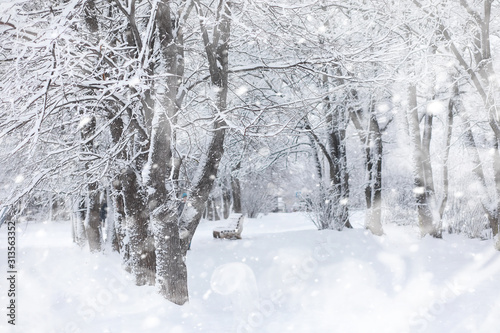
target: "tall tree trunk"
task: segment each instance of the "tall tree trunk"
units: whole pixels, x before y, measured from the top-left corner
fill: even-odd
[[[241,196],[241,189],[240,182],[238,176],[232,175],[231,178],[231,191],[232,195],[233,209],[234,213],[242,213]],[[240,161],[233,170],[233,173],[239,171],[241,167],[241,161]]]
[[[75,206],[74,203],[74,198],[71,198],[71,203],[70,208],[71,206],[70,213],[70,219],[72,227],[72,239],[75,244],[77,244],[77,222],[76,215],[74,211]],[[0,219],[2,218],[1,214],[1,210],[0,213]]]
[[[229,188],[228,189],[225,185],[222,191],[222,196],[223,214],[223,218],[227,220],[230,214],[230,208],[231,194]]]
[[[366,149],[367,151],[367,169],[369,176],[369,194],[370,196],[369,215],[366,227],[375,235],[382,235],[383,233],[381,217],[382,211],[382,168],[383,146],[381,130],[374,111],[374,105],[372,105],[372,109],[370,110],[369,129],[369,138]]]
[[[448,104],[447,123],[446,131],[445,133],[446,143],[443,159],[443,168],[442,172],[443,176],[443,197],[440,204],[439,209],[439,214],[441,221],[442,219],[448,202],[449,194],[449,177],[448,162],[451,145],[452,132],[453,128],[454,117],[453,113],[454,105],[453,101],[454,97],[451,97]],[[459,86],[455,85],[457,91],[454,91],[454,95],[458,95],[458,87]]]
[[[374,151],[372,157],[373,161],[370,172],[370,176],[372,191],[372,203],[367,228],[375,235],[383,235],[382,220],[382,162],[383,150],[382,137],[377,120],[372,120],[374,129],[374,137],[373,141],[374,145]],[[372,114],[372,119],[376,116]]]
[[[92,172],[88,171],[86,175],[87,181],[89,182],[87,186],[87,201],[86,205],[87,211],[85,218],[85,228],[90,251],[93,252],[101,251],[100,208],[100,195],[98,189],[98,183],[93,178]],[[87,160],[85,163],[85,169],[90,170],[91,163],[85,153],[89,153],[89,155],[94,152],[94,142],[93,137],[96,130],[96,119],[94,115],[88,115],[82,114],[82,120],[84,123],[81,130],[81,138],[83,142],[82,147],[82,153],[83,159]]]
[[[207,220],[212,221],[214,221],[215,220],[214,216],[213,205],[213,201],[211,197],[209,197],[206,202],[206,208],[207,216]]]
[[[338,222],[337,229],[345,227],[352,228],[349,219],[349,186],[347,166],[346,141],[346,132],[345,128],[346,124],[344,107],[340,106],[332,111],[326,119],[329,126],[328,140],[330,152],[329,153],[332,163],[329,163],[330,169],[330,190],[333,201],[337,203],[337,212],[335,218]]]
[[[86,200],[80,197],[78,197],[78,198],[75,203],[76,203],[76,212],[77,234],[77,240],[79,247],[83,247],[87,241],[87,235],[85,226],[86,212],[86,206],[85,202]]]
[[[151,110],[153,114],[151,145],[148,160],[148,185],[151,189],[148,199],[153,228],[156,251],[156,282],[159,293],[164,297],[175,304],[182,305],[188,301],[187,270],[185,263],[185,253],[182,251],[177,211],[178,207],[175,182],[178,174],[175,166],[172,147],[175,134],[170,123],[175,125],[177,112],[180,104],[178,94],[184,71],[184,57],[182,25],[177,20],[173,20],[169,1],[163,0],[158,3],[158,12],[156,18],[162,57],[160,64],[160,72],[171,74],[165,79],[166,87],[163,83],[156,86],[156,94],[161,104]]]
[[[124,241],[126,235],[124,226],[125,222],[125,209],[123,197],[121,193],[121,186],[119,192],[111,194],[111,204],[113,205],[114,223],[115,234],[116,236],[113,242],[113,250],[118,252],[122,255],[122,260],[125,264],[129,259],[129,248],[128,244],[125,244]],[[114,192],[117,190],[116,187]]]
[[[219,214],[220,206],[216,204],[219,200],[218,199],[214,199],[213,202],[214,218],[215,221],[217,221],[221,219]]]
[[[98,186],[97,182],[93,182],[88,185],[87,212],[85,221],[87,237],[89,245],[90,252],[97,252],[101,250],[102,235],[101,234],[100,206],[100,194],[98,190]]]
[[[382,133],[378,121],[374,112],[374,102],[372,101],[369,117],[368,124],[365,129],[361,122],[363,119],[361,110],[350,112],[350,117],[358,133],[361,143],[364,147],[365,153],[365,171],[366,175],[365,198],[367,206],[367,212],[365,222],[365,227],[371,231],[374,235],[382,235],[383,231],[381,218],[382,208],[382,164],[383,150]]]
[[[310,132],[309,135],[310,143],[313,148],[313,152],[312,152],[316,174],[318,178],[318,197],[312,199],[310,203],[310,208],[313,213],[313,222],[319,230],[329,229],[331,226],[331,220],[336,218],[334,212],[339,203],[334,200],[335,198],[330,198],[330,188],[325,185],[323,167],[320,158],[320,149],[326,155],[326,148],[319,141],[317,137],[314,133]],[[331,158],[327,157],[327,158],[330,163]]]
[[[432,200],[434,199],[433,184],[429,183],[429,179],[426,179],[426,174],[429,175],[430,171],[426,170],[427,160],[429,157],[428,151],[426,151],[427,147],[423,147],[423,142],[420,135],[420,129],[418,115],[417,92],[417,88],[415,84],[410,84],[409,89],[409,104],[408,102],[409,111],[407,115],[408,119],[410,137],[412,152],[412,156],[414,176],[414,192],[417,204],[418,219],[420,231],[422,236],[429,234],[436,237],[440,237],[440,233],[435,224],[435,220],[433,215]],[[430,138],[430,133],[424,132],[425,146]],[[430,124],[426,122],[426,127]],[[430,127],[426,130],[430,131]]]
[[[89,244],[89,248],[91,252],[101,251],[100,206],[100,195],[98,191],[98,183],[94,180],[91,181],[92,175],[88,172],[87,177],[90,182],[87,188],[87,212],[85,222],[87,237]],[[81,130],[81,135],[84,151],[89,152],[94,152],[94,142],[93,137],[96,130],[96,117],[92,114],[85,114],[82,110],[81,114],[85,122]],[[97,11],[94,0],[86,0],[84,4],[84,12],[85,22],[90,34],[92,44],[96,44],[98,40],[99,24],[97,16]],[[91,162],[86,162],[84,167],[88,170],[91,166]]]
[[[85,219],[85,204],[80,196],[72,197],[72,206],[74,219],[75,241],[78,246],[83,247],[85,244],[87,239],[86,234],[84,223]]]
[[[106,190],[105,198],[107,205],[105,231],[106,229],[106,243],[112,251],[119,252],[119,244],[118,239],[117,228],[115,227],[116,221],[115,217],[118,215],[115,212],[115,206],[112,200],[111,196],[110,189]]]
[[[209,220],[208,209],[208,204],[206,204],[204,208],[204,213],[203,211],[202,218],[208,220]]]

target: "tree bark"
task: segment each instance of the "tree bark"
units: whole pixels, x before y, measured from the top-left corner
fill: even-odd
[[[417,92],[417,88],[415,84],[410,84],[409,89],[409,104],[408,102],[409,111],[407,115],[408,119],[410,137],[412,152],[412,156],[414,175],[414,192],[417,204],[418,219],[420,231],[422,236],[429,234],[435,237],[441,237],[440,229],[439,231],[435,224],[436,222],[433,215],[432,201],[434,198],[433,188],[435,187],[430,183],[431,179],[425,179],[432,173],[425,168],[431,162],[426,162],[430,158],[426,146],[428,141],[430,141],[430,133],[424,132],[424,141],[422,141],[420,134],[420,129],[418,115]],[[427,128],[428,132],[432,129]],[[430,125],[427,122],[426,126]]]
[[[162,105],[150,110],[153,114],[150,154],[148,159],[149,177],[148,183],[149,193],[148,201],[153,226],[156,251],[156,282],[159,293],[164,297],[175,304],[182,305],[188,301],[187,270],[185,263],[185,254],[182,250],[177,212],[177,199],[175,181],[174,177],[178,174],[175,170],[172,146],[172,138],[176,137],[170,123],[175,125],[176,117],[180,103],[178,96],[179,89],[184,72],[184,52],[182,26],[173,19],[169,1],[163,0],[158,3],[158,10],[156,19],[162,56],[160,66],[162,71],[169,74],[165,80],[166,85],[160,84],[156,89],[156,94]]]
[[[133,168],[128,168],[121,176],[122,189],[125,209],[125,222],[127,230],[128,242],[130,254],[129,266],[134,277],[136,285],[144,285],[146,284],[153,285],[155,280],[155,256],[153,240],[148,231],[149,217],[149,213],[144,192],[138,183],[136,172]]]
[[[86,203],[87,212],[85,218],[85,229],[89,246],[90,252],[96,252],[101,250],[101,244],[100,213],[100,204],[99,200],[100,196],[98,190],[98,181],[92,180],[93,176],[90,172],[87,172],[87,181],[89,182],[87,186],[87,205]],[[83,142],[82,147],[82,155],[85,160],[85,168],[87,171],[91,167],[91,163],[85,153],[92,153],[94,150],[94,142],[93,138],[96,128],[96,120],[95,116],[82,114],[85,122],[81,130],[81,138]]]
[[[213,201],[211,197],[209,197],[206,202],[206,208],[207,216],[207,220],[212,221],[214,221],[215,220],[214,216],[213,205]]]
[[[382,132],[374,111],[373,101],[370,110],[367,131],[365,131],[360,121],[360,111],[350,113],[351,119],[357,131],[361,142],[365,148],[365,171],[367,175],[367,183],[365,187],[365,198],[367,205],[367,213],[365,227],[371,231],[375,235],[383,235],[382,221],[381,217],[382,213],[382,163],[383,151]]]
[[[232,195],[233,209],[234,213],[242,213],[241,196],[241,189],[240,182],[238,176],[232,175],[231,178],[231,191]],[[237,172],[241,167],[241,162],[239,162],[233,170],[233,172]]]
[[[449,194],[449,172],[448,163],[449,155],[451,147],[451,142],[453,127],[454,117],[453,113],[454,105],[453,101],[454,97],[451,97],[448,104],[447,122],[446,133],[445,132],[446,141],[446,145],[443,158],[443,171],[442,169],[443,177],[443,197],[439,209],[439,214],[441,221],[442,219],[448,202]],[[455,84],[456,90],[453,95],[458,94],[458,88]]]
[[[93,182],[88,185],[87,212],[85,221],[87,237],[89,245],[90,252],[97,252],[101,250],[102,237],[101,232],[100,207],[100,194],[98,190],[98,186],[97,182]]]
[[[337,212],[336,217],[340,222],[340,228],[347,227],[352,228],[349,219],[349,211],[348,207],[349,201],[349,177],[347,169],[346,138],[346,133],[345,128],[346,124],[344,107],[341,106],[331,111],[327,119],[329,126],[328,140],[329,146],[329,153],[332,163],[329,164],[330,168],[330,194],[337,206]]]
[[[111,195],[111,204],[113,205],[114,223],[115,234],[116,236],[113,242],[113,250],[120,253],[122,257],[124,263],[129,260],[129,250],[128,243],[126,246],[124,243],[125,236],[126,236],[124,227],[125,219],[125,210],[123,197],[121,193],[121,187],[119,192]]]
[[[219,214],[220,206],[217,205],[218,199],[214,199],[213,202],[214,206],[213,204],[214,216],[214,220],[217,221],[221,219]]]
[[[223,218],[227,220],[230,214],[230,206],[231,196],[229,188],[225,187],[224,186],[222,195],[223,211]]]

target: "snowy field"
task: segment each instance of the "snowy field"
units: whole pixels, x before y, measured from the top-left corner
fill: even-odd
[[[247,219],[244,226],[243,239],[238,241],[213,240],[211,230],[222,223],[202,221],[193,241],[188,257],[190,304],[180,307],[170,304],[155,293],[155,287],[136,287],[120,266],[119,256],[115,253],[91,254],[71,243],[70,223],[33,223],[18,226],[18,295],[17,325],[13,328],[6,320],[6,278],[2,277],[0,298],[3,310],[0,332],[44,333],[82,332],[86,333],[151,332],[179,333],[184,332],[394,332],[499,332],[500,296],[500,254],[494,250],[491,241],[482,241],[446,234],[443,240],[418,237],[417,229],[385,225],[386,236],[376,238],[361,228],[341,232],[319,231],[300,213],[271,214],[258,219]],[[0,228],[0,267],[6,273],[6,228]],[[356,215],[359,223],[363,215]]]

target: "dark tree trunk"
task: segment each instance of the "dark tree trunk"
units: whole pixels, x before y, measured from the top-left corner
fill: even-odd
[[[89,172],[87,175],[88,182],[87,195],[88,202],[86,218],[86,231],[90,252],[96,252],[101,250],[101,244],[102,240],[101,236],[100,219],[100,196],[98,190],[99,186],[96,180],[91,180],[92,176]],[[86,25],[90,33],[92,43],[96,44],[98,40],[97,34],[99,30],[98,14],[94,0],[86,0],[84,6],[84,16]],[[83,151],[91,153],[94,151],[94,142],[92,138],[94,136],[96,129],[96,117],[90,114],[86,114],[81,110],[81,116],[85,116],[89,119],[82,128],[81,131],[81,136],[83,143]],[[91,166],[91,162],[86,162],[84,167],[88,170]]]
[[[234,213],[242,213],[241,196],[241,189],[240,182],[238,176],[231,176],[231,191],[232,195],[233,209]],[[239,162],[233,170],[234,173],[234,171],[238,171],[241,167],[241,162]]]
[[[178,206],[175,183],[179,174],[178,170],[175,166],[172,147],[172,139],[176,137],[171,125],[176,123],[176,115],[181,102],[177,97],[184,72],[184,54],[182,28],[177,21],[172,18],[171,10],[169,1],[163,0],[158,5],[158,12],[156,18],[156,23],[159,34],[159,40],[162,57],[160,65],[160,70],[172,75],[167,76],[164,83],[160,84],[156,89],[156,94],[161,104],[150,110],[153,116],[150,153],[148,160],[150,168],[148,186],[155,190],[148,197],[148,206],[151,214],[156,252],[156,282],[159,293],[164,297],[175,304],[182,305],[188,301],[187,270],[185,263],[185,252],[182,251],[177,211]]]
[[[214,200],[212,200],[213,202],[214,219],[216,221],[220,220],[219,209],[220,211],[220,206],[217,205],[218,200],[219,202],[218,198]]]
[[[209,197],[206,202],[206,208],[207,220],[212,221],[216,220],[215,219],[214,216],[213,205],[213,201],[211,197]]]
[[[149,213],[144,196],[143,191],[139,186],[135,170],[129,167],[122,176],[123,196],[126,216],[125,220],[129,242],[130,259],[129,264],[137,285],[154,284],[155,278],[155,270],[154,261],[155,256],[153,238],[148,234]]]
[[[127,267],[130,257],[129,248],[129,244],[125,244],[124,241],[126,237],[125,219],[126,213],[124,200],[122,192],[122,184],[119,176],[111,181],[113,189],[110,196],[111,198],[111,205],[113,205],[113,210],[114,230],[115,236],[113,239],[112,246],[113,250],[120,253],[124,264],[128,269],[131,267]],[[110,125],[110,132],[113,144],[118,148],[124,132],[124,125],[121,117],[116,117],[120,109],[119,105],[117,103],[109,106],[107,117],[110,121],[114,118]],[[116,157],[120,160],[126,160],[126,155],[125,149],[123,147]]]
[[[89,31],[93,34],[97,33],[99,30],[99,25],[97,17],[98,12],[96,8],[95,1],[93,0],[86,0],[84,6],[85,22]]]
[[[181,240],[179,236],[179,226],[177,220],[177,214],[176,209],[172,207],[172,209],[164,208],[153,218],[157,219],[156,224],[158,229],[154,235],[169,235],[169,237],[155,237],[155,241],[157,261],[156,267],[157,269],[157,286],[160,294],[170,301],[181,306],[188,301],[187,270],[184,260],[185,256],[182,252],[181,244]]]
[[[90,251],[95,252],[101,250],[101,241],[100,216],[100,202],[99,200],[100,196],[98,190],[98,183],[94,180],[92,180],[93,176],[89,171],[87,174],[87,180],[89,183],[87,186],[87,197],[88,201],[87,206],[87,211],[85,219],[86,233]],[[89,119],[81,129],[81,137],[83,142],[82,149],[83,150],[82,154],[88,153],[90,154],[94,152],[94,143],[93,138],[96,128],[96,120],[95,116],[81,114]],[[87,161],[84,166],[88,170],[91,166],[91,162]]]
[[[372,101],[367,128],[366,131],[361,122],[362,118],[361,110],[351,112],[350,117],[358,133],[361,143],[364,147],[365,151],[365,169],[366,175],[365,198],[367,206],[367,213],[365,227],[371,231],[375,235],[383,235],[382,221],[381,217],[382,213],[382,164],[383,150],[382,133],[378,121],[374,112],[374,106]]]
[[[70,216],[71,223],[72,227],[72,235],[73,243],[77,244],[77,221],[76,214],[74,214],[74,208],[75,206],[73,202],[72,201],[71,210],[72,210]],[[1,219],[1,215],[0,217]]]
[[[371,213],[369,219],[369,228],[373,234],[378,235],[383,235],[382,222],[382,158],[383,154],[382,137],[380,132],[375,129],[374,148],[374,156],[372,157],[375,161],[372,166],[370,173],[370,178],[373,183],[372,188],[372,200]],[[378,128],[378,122],[377,125]]]
[[[342,227],[352,228],[349,219],[348,201],[349,197],[349,184],[348,180],[349,176],[347,170],[346,139],[346,132],[345,128],[346,124],[345,115],[345,111],[343,107],[339,107],[331,112],[327,119],[329,126],[328,142],[329,144],[329,154],[332,162],[328,165],[330,166],[331,195],[334,199],[333,201],[338,203],[337,219],[339,220]]]
[[[88,185],[88,202],[86,218],[86,230],[89,246],[90,252],[97,252],[101,250],[101,244],[102,240],[101,231],[100,206],[100,200],[99,202],[100,195],[97,182],[94,182]]]
[[[230,191],[229,189],[225,187],[223,190],[222,196],[223,202],[223,218],[227,220],[230,214],[230,206],[231,196]]]
[[[125,219],[125,210],[123,197],[121,193],[117,193],[111,196],[112,203],[114,206],[113,212],[114,214],[114,227],[116,236],[112,243],[114,252],[115,251],[120,253],[124,262],[127,262],[129,259],[129,250],[128,243],[126,246],[124,243],[125,236],[126,236],[124,227]]]
[[[321,78],[323,87],[326,93],[323,99],[323,108],[326,114],[327,134],[327,139],[328,145],[323,144],[316,134],[312,131],[307,119],[306,129],[309,130],[310,141],[315,143],[316,151],[314,156],[317,173],[320,179],[320,196],[317,209],[323,210],[321,221],[317,227],[322,228],[327,224],[329,229],[334,229],[341,230],[345,227],[352,228],[349,218],[349,175],[347,169],[346,138],[347,116],[345,107],[341,105],[335,105],[331,102],[329,77],[325,68],[325,74]],[[322,165],[319,159],[318,151],[321,151],[328,163],[328,172],[322,172]],[[324,184],[327,177],[329,182],[328,187]]]
[[[207,220],[209,220],[208,213],[208,204],[205,204],[204,211],[202,215],[202,219],[203,218]]]

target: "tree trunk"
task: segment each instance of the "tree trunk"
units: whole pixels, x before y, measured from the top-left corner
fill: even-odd
[[[443,171],[442,169],[443,177],[443,197],[439,209],[439,214],[441,221],[442,219],[448,202],[449,194],[449,178],[448,163],[449,155],[451,147],[451,142],[453,126],[454,119],[453,112],[454,103],[453,102],[454,97],[449,99],[448,107],[447,122],[447,126],[445,135],[446,139],[446,143],[445,150],[443,158]],[[458,94],[458,86],[456,86],[456,90],[453,95]]]
[[[174,207],[168,208],[164,206],[161,210],[153,215],[153,223],[155,227],[156,264],[157,276],[156,280],[159,293],[164,297],[175,304],[182,305],[188,301],[187,270],[184,260],[185,256],[182,252],[181,244],[181,240],[179,236],[179,226],[177,220],[177,212]],[[161,235],[169,235],[169,237],[158,237]]]
[[[234,213],[242,213],[241,198],[241,189],[240,182],[238,176],[231,176],[231,188],[233,205],[233,209]],[[233,170],[233,172],[238,171],[241,167],[241,162],[239,162]]]
[[[125,221],[127,232],[130,255],[129,266],[134,277],[136,285],[144,285],[146,284],[153,285],[155,280],[155,256],[153,238],[148,234],[149,214],[143,192],[138,183],[136,171],[129,167],[122,175],[123,196],[125,209]]]
[[[374,103],[372,102],[366,131],[361,122],[362,118],[362,110],[350,112],[350,117],[358,133],[361,143],[364,147],[365,153],[365,171],[366,175],[365,198],[367,206],[367,211],[365,223],[365,227],[371,231],[374,235],[382,235],[383,231],[381,218],[382,208],[382,164],[383,150],[382,133],[378,121],[374,112]]]
[[[115,178],[111,180],[113,190],[109,196],[110,200],[107,204],[112,206],[114,238],[113,237],[112,246],[113,250],[119,252],[122,258],[122,262],[128,271],[131,268],[128,266],[130,257],[129,244],[125,243],[126,235],[125,218],[126,216],[124,198],[122,193],[123,187],[119,176],[115,176]],[[108,105],[108,111],[107,116],[108,120],[113,120],[110,125],[110,132],[113,144],[118,147],[124,133],[124,128],[123,119],[120,117],[116,117],[120,109],[119,105],[116,103],[112,105]],[[119,152],[117,156],[118,160],[126,160],[126,152],[124,147]]]
[[[90,251],[93,252],[101,251],[101,243],[100,214],[100,195],[98,191],[98,181],[92,180],[93,176],[89,171],[86,176],[88,181],[87,190],[87,211],[85,219],[85,228]],[[95,116],[82,114],[83,118],[82,119],[86,121],[81,130],[82,148],[82,154],[83,158],[87,158],[85,154],[86,153],[92,154],[94,150],[94,142],[93,137],[96,130],[96,120]],[[92,162],[88,161],[85,164],[85,169],[89,170]]]
[[[206,202],[206,208],[207,216],[207,220],[212,221],[216,220],[215,219],[214,217],[213,206],[213,201],[211,197],[209,197]]]
[[[124,226],[125,220],[125,210],[123,197],[121,193],[121,187],[119,192],[111,195],[111,204],[113,205],[114,223],[115,234],[116,236],[113,242],[113,250],[118,252],[122,255],[122,260],[125,264],[129,259],[129,248],[128,244],[125,244],[124,241],[126,235]]]
[[[224,186],[222,195],[223,213],[223,218],[227,220],[230,214],[230,207],[231,195],[230,191],[226,186],[225,188]]]
[[[96,181],[88,185],[88,194],[87,211],[85,223],[88,242],[89,244],[89,248],[91,252],[97,252],[101,250],[101,243],[102,239],[101,232],[100,207],[100,194],[98,190],[98,185]]]
[[[83,247],[87,241],[86,230],[84,220],[85,222],[86,216],[86,209],[85,200],[81,198],[78,198],[76,202],[76,217],[77,229],[76,227],[77,233],[77,242],[80,247]]]
[[[71,203],[70,218],[72,229],[72,237],[73,243],[77,244],[77,222],[76,217],[74,212],[74,208],[75,206],[73,200],[75,199],[71,198]],[[1,217],[2,219],[1,212],[0,213],[0,224],[1,222]]]
[[[204,211],[202,215],[203,220],[204,219],[209,220],[208,213],[208,204],[205,204]]]
[[[106,243],[109,248],[113,251],[119,252],[119,245],[118,241],[117,228],[115,227],[117,214],[115,212],[115,206],[113,202],[111,196],[110,191],[111,190],[107,189],[105,199],[107,204],[106,221],[105,227],[106,233]]]
[[[345,117],[345,111],[343,107],[339,107],[331,111],[330,115],[326,118],[329,125],[328,141],[330,151],[329,153],[332,163],[329,164],[330,168],[330,188],[331,196],[338,206],[335,219],[338,225],[334,228],[341,230],[343,227],[352,228],[349,219],[349,211],[348,207],[349,201],[349,185],[347,167],[346,142],[345,128],[346,124]]]
[[[330,196],[329,189],[325,184],[324,177],[323,167],[319,157],[319,150],[325,150],[318,141],[318,138],[311,132],[309,136],[311,145],[314,148],[312,153],[315,167],[316,175],[318,178],[318,197],[312,199],[310,203],[311,205],[310,209],[314,214],[313,222],[319,230],[329,229],[331,225],[331,220],[336,218],[334,214],[335,208],[340,204],[334,200],[336,199]]]
[[[151,190],[148,199],[148,203],[152,221],[156,251],[156,283],[159,293],[164,297],[175,304],[182,305],[188,301],[187,270],[185,263],[185,254],[182,250],[179,229],[177,210],[176,180],[177,174],[173,157],[172,138],[176,137],[171,125],[175,125],[178,108],[180,104],[178,97],[179,88],[184,74],[184,56],[182,26],[172,18],[171,10],[169,1],[163,0],[158,5],[156,20],[162,57],[159,66],[162,73],[168,73],[164,83],[159,84],[156,88],[156,95],[161,104],[150,110],[153,115],[151,139],[151,145],[148,158],[148,186]]]
[[[214,219],[216,221],[220,220],[219,209],[220,211],[220,206],[217,205],[218,199],[214,199],[213,202]]]
[[[431,172],[425,168],[429,163],[426,161],[430,158],[428,152],[427,147],[423,147],[423,141],[421,140],[418,116],[417,91],[416,85],[412,84],[409,87],[409,108],[408,119],[410,138],[413,156],[412,156],[414,175],[414,192],[417,204],[418,219],[420,231],[422,236],[429,234],[435,237],[441,237],[441,233],[437,228],[433,214],[432,201],[434,199],[433,186],[430,182],[430,179],[426,179],[426,175],[429,176]],[[430,133],[424,132],[425,145],[427,145],[427,140],[430,141]],[[428,119],[426,125],[429,126]],[[430,132],[430,127],[426,129]]]
[[[369,162],[367,164],[369,176],[370,196],[370,205],[369,210],[370,212],[367,225],[366,227],[375,235],[383,235],[382,221],[381,217],[382,213],[382,165],[383,149],[382,134],[374,112],[372,111],[370,115],[370,132],[369,134],[371,138],[368,149],[370,154],[366,154]],[[373,143],[373,150],[370,148]]]

